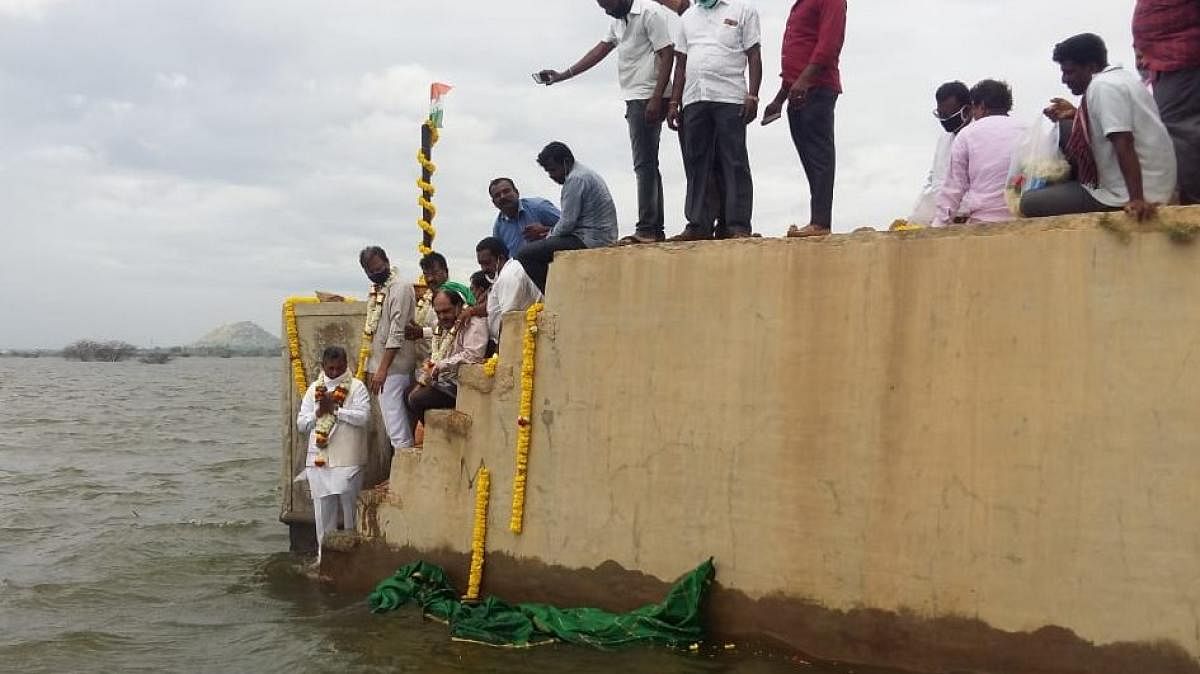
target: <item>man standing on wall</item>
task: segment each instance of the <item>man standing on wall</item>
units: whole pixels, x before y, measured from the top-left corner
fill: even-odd
[[[308,482],[313,501],[314,517],[318,547],[318,565],[326,533],[336,530],[339,520],[346,531],[355,529],[356,501],[362,483],[362,471],[367,462],[367,424],[370,413],[370,400],[366,387],[349,372],[346,352],[341,346],[329,346],[322,353],[322,373],[308,388],[302,400],[296,421],[298,432],[308,434],[305,469],[295,480]],[[338,519],[339,506],[342,514]]]
[[[630,243],[645,243],[665,240],[662,178],[659,169],[659,151],[661,131],[669,90],[669,82],[674,55],[673,43],[667,10],[650,0],[597,0],[598,4],[613,20],[606,37],[566,71],[544,70],[537,74],[540,80],[548,85],[563,81],[588,70],[600,62],[616,47],[618,54],[618,69],[621,91],[626,103],[626,113],[638,191],[638,219],[634,234],[623,240]]]
[[[1146,66],[1160,115],[1172,139],[1176,155],[1180,204],[1200,204],[1200,3],[1195,0],[1138,0],[1133,19],[1134,46]]]
[[[539,240],[545,236],[545,232],[557,223],[561,215],[558,207],[548,200],[540,197],[522,198],[512,179],[505,177],[499,177],[492,180],[489,185],[489,194],[493,204],[499,211],[493,225],[492,236],[501,239],[512,254],[518,252],[528,240]],[[541,226],[535,230],[528,227],[535,224]]]
[[[549,267],[555,253],[559,251],[608,246],[615,242],[617,233],[617,219],[615,206],[605,181],[594,171],[576,161],[570,149],[562,142],[551,142],[539,153],[537,160],[552,180],[562,186],[560,198],[562,217],[544,239],[526,244],[516,258],[525,272],[543,294],[545,290]]]
[[[390,265],[386,252],[380,246],[369,246],[360,252],[360,264],[373,286],[373,295],[382,294],[382,303],[371,302],[368,308],[367,330],[373,329],[370,357],[366,366],[370,391],[377,396],[385,428],[394,451],[406,451],[413,447],[414,441],[403,401],[403,393],[410,383],[417,364],[417,350],[413,342],[405,339],[405,327],[415,322],[415,297],[412,287],[400,279],[398,270]]]
[[[724,223],[731,238],[752,236],[753,182],[746,149],[746,126],[757,117],[761,71],[760,22],[757,10],[740,0],[697,0],[682,18],[672,98],[668,110],[668,123],[672,129],[682,129],[687,180],[686,215],[689,222],[679,240],[697,240],[711,238],[711,228],[705,224],[711,214],[706,205],[710,188],[709,175],[718,162],[723,179],[724,203]]]
[[[935,92],[936,108],[933,113],[945,133],[939,137],[935,152],[933,163],[925,184],[911,214],[908,219],[909,223],[929,226],[933,222],[936,212],[936,199],[949,170],[951,147],[957,135],[972,119],[970,91],[966,85],[959,81],[943,83]]]
[[[784,101],[788,102],[787,114],[791,135],[809,183],[811,200],[809,223],[803,227],[792,225],[786,235],[793,237],[821,236],[831,232],[835,169],[834,112],[836,101],[842,90],[839,67],[840,54],[844,42],[847,8],[847,0],[795,0],[786,23],[782,47],[782,85],[777,95],[764,111],[764,124],[781,112]]]

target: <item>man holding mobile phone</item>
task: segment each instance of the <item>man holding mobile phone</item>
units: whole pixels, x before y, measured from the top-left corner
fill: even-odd
[[[665,240],[662,178],[659,169],[659,149],[662,123],[665,117],[671,70],[674,59],[674,41],[669,23],[671,17],[666,9],[651,0],[597,0],[600,7],[613,19],[607,35],[577,62],[564,71],[542,70],[534,75],[534,80],[547,85],[556,84],[587,71],[599,63],[615,49],[618,53],[618,71],[621,91],[626,103],[626,115],[637,182],[638,202],[638,219],[634,234],[621,240],[625,243],[647,243]]]
[[[848,0],[796,0],[787,19],[782,44],[781,89],[764,111],[764,125],[781,114],[784,102],[788,102],[787,113],[791,136],[809,183],[811,199],[809,223],[802,227],[793,224],[787,233],[789,237],[821,236],[831,231],[835,168],[834,110],[837,99],[842,91],[839,67],[840,53],[843,47]]]

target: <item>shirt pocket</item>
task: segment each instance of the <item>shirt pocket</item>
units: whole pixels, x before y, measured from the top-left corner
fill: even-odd
[[[731,25],[724,20],[717,27],[717,41],[724,47],[732,51],[739,52],[743,51],[742,27],[740,23]]]

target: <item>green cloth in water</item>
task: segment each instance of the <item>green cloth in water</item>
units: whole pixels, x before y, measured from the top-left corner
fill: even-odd
[[[621,614],[590,608],[562,609],[543,604],[530,603],[513,605],[491,596],[477,603],[463,603],[447,581],[441,567],[418,561],[403,566],[391,577],[380,582],[367,599],[373,613],[393,611],[414,600],[426,616],[449,623],[452,638],[497,646],[525,647],[560,641],[602,649],[608,649],[637,644],[653,644],[684,648],[703,639],[702,608],[715,572],[711,558],[675,582],[662,603],[649,605]]]

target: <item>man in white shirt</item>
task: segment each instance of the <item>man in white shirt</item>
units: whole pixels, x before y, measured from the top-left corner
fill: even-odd
[[[746,148],[746,127],[757,115],[762,72],[759,15],[753,7],[739,0],[697,0],[682,17],[674,86],[668,110],[668,123],[673,130],[683,127],[683,134],[687,191],[685,207],[688,223],[681,239],[707,239],[712,235],[704,227],[709,174],[715,161],[719,161],[723,181],[724,201],[724,223],[731,238],[750,236],[753,205],[753,184]]]
[[[368,323],[374,323],[370,353],[366,371],[371,392],[377,396],[384,425],[394,451],[403,451],[413,448],[414,441],[403,400],[404,391],[410,384],[418,362],[419,351],[417,342],[405,339],[405,327],[415,322],[415,296],[412,286],[401,279],[398,270],[391,266],[385,251],[377,246],[370,246],[360,252],[360,264],[373,286],[373,295],[383,293],[382,304],[377,308],[368,307]]]
[[[477,244],[477,260],[481,269],[492,283],[487,295],[486,306],[469,307],[461,313],[457,324],[461,327],[474,317],[486,317],[489,340],[498,348],[503,314],[509,311],[523,311],[542,299],[542,294],[526,273],[520,263],[509,258],[509,253],[503,241],[495,237],[487,237]]]
[[[626,113],[638,190],[638,219],[634,235],[622,240],[628,243],[645,243],[664,240],[663,186],[659,166],[659,149],[662,123],[665,115],[674,50],[674,38],[669,24],[673,18],[670,12],[651,0],[597,0],[598,4],[613,20],[605,38],[565,71],[543,70],[538,75],[542,82],[550,86],[590,70],[616,48],[618,55],[618,71],[622,96],[626,103]]]
[[[1157,204],[1169,203],[1175,193],[1177,169],[1173,143],[1161,119],[1154,99],[1136,75],[1120,67],[1108,65],[1106,45],[1098,35],[1087,33],[1071,37],[1054,47],[1053,59],[1060,65],[1064,82],[1074,94],[1083,97],[1079,110],[1063,99],[1054,99],[1045,112],[1052,120],[1073,119],[1074,123],[1064,151],[1076,169],[1078,180],[1027,192],[1021,199],[1021,212],[1029,218],[1073,213],[1122,210],[1140,221],[1154,216]]]
[[[971,121],[970,98],[970,91],[966,85],[960,81],[952,81],[940,85],[935,93],[936,108],[933,114],[944,131],[938,139],[932,166],[921,192],[907,221],[911,224],[918,224],[928,226],[933,222],[936,212],[936,199],[949,169],[951,148],[957,134]]]
[[[370,413],[370,400],[366,386],[351,375],[345,350],[338,346],[329,346],[322,353],[322,372],[308,388],[302,400],[296,421],[298,432],[309,434],[305,469],[296,477],[296,481],[307,481],[313,499],[314,519],[318,544],[318,564],[325,535],[335,529],[340,521],[344,530],[355,529],[356,501],[362,482],[362,472],[367,460],[367,425]],[[343,516],[338,518],[339,505]]]

